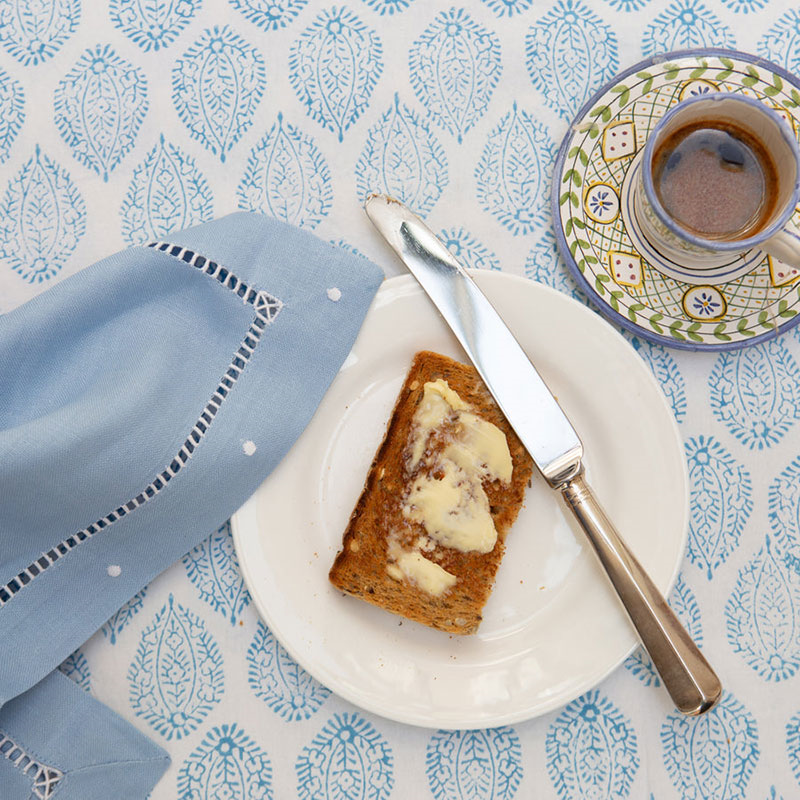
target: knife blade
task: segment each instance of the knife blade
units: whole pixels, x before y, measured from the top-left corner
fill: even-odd
[[[416,215],[394,198],[376,193],[365,200],[365,211],[376,228],[422,286],[455,335],[550,487],[560,492],[566,504],[586,534],[677,708],[688,716],[706,712],[720,700],[723,686],[714,672],[604,512],[583,475],[583,447],[580,438],[530,359],[493,306],[446,246]]]

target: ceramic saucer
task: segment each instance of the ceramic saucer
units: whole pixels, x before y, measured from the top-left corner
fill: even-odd
[[[552,200],[554,226],[560,252],[581,287],[608,318],[637,334],[666,346],[699,350],[730,350],[771,338],[800,321],[800,271],[771,258],[759,250],[708,258],[701,264],[681,263],[649,242],[639,226],[633,212],[632,192],[646,139],[665,111],[689,96],[721,91],[753,96],[779,113],[798,135],[800,128],[800,80],[774,64],[744,53],[719,49],[705,49],[670,53],[639,62],[598,91],[576,116],[556,158]],[[800,208],[793,219],[800,223]]]

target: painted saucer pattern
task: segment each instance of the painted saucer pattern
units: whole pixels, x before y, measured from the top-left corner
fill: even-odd
[[[727,282],[708,285],[680,281],[657,270],[659,254],[638,247],[640,237],[630,228],[625,208],[630,194],[625,178],[655,125],[668,109],[689,96],[721,91],[755,97],[780,114],[797,134],[800,129],[800,82],[778,67],[734,51],[711,50],[671,54],[640,63],[598,93],[574,122],[558,156],[553,191],[554,225],[561,252],[580,285],[611,320],[649,339],[671,347],[704,350],[734,349],[768,338],[800,321],[800,271],[755,250],[731,258],[732,272],[736,272],[737,260],[753,269]],[[800,222],[800,210],[793,216],[794,223]]]

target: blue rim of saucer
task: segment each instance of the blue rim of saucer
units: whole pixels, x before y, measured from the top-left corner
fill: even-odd
[[[625,316],[599,300],[595,290],[580,270],[570,251],[561,226],[557,222],[560,218],[559,187],[558,183],[577,124],[590,112],[597,102],[610,88],[631,75],[650,67],[680,58],[696,56],[723,56],[742,60],[770,71],[800,90],[800,79],[773,62],[745,52],[727,48],[694,48],[657,54],[634,64],[616,75],[595,91],[574,116],[562,141],[555,159],[551,192],[551,209],[554,233],[559,251],[574,279],[593,305],[602,315],[632,334],[672,349],[707,352],[735,351],[776,338],[800,323],[800,313],[779,327],[743,340],[729,342],[699,343],[691,341],[681,341],[666,335],[658,334],[632,322]]]

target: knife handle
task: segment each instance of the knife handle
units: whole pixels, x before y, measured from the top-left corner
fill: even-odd
[[[699,715],[711,709],[723,695],[721,682],[665,600],[620,536],[603,510],[583,476],[579,474],[560,488],[567,504],[572,510],[604,567],[668,692],[679,710],[686,715]]]

